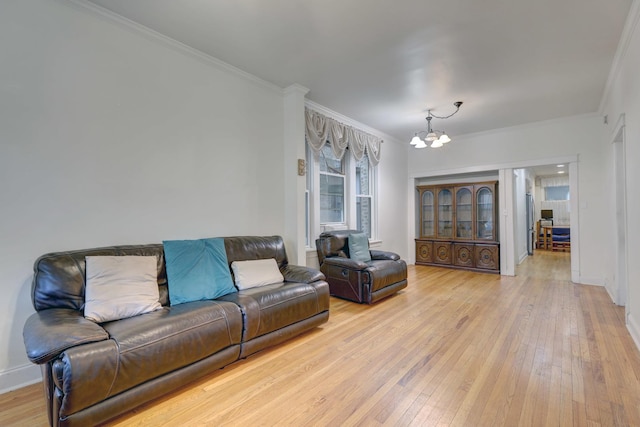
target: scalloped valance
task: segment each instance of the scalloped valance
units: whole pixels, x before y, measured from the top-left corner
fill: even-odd
[[[338,122],[315,111],[305,108],[305,135],[308,142],[316,157],[327,142],[331,143],[332,150],[335,156],[339,159],[343,157],[345,152],[348,147],[356,160],[360,160],[366,152],[370,163],[374,166],[379,164],[382,139],[355,128]]]

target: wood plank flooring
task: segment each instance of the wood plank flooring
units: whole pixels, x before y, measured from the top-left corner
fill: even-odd
[[[409,268],[409,287],[402,292],[373,306],[360,305],[332,298],[330,320],[325,325],[283,345],[259,353],[110,422],[109,426],[284,426],[640,426],[640,355],[624,325],[624,308],[615,306],[602,287],[577,285],[570,283],[569,254],[538,251],[518,268],[516,278],[422,266]],[[40,384],[0,396],[0,426],[43,426],[47,424]]]

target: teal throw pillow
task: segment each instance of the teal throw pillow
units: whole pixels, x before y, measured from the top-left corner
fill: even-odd
[[[163,241],[167,274],[169,295],[171,305],[175,305],[193,301],[213,299],[236,291],[230,272],[223,238],[211,238],[196,240],[181,240]]]
[[[359,261],[363,262],[367,262],[371,261],[371,256],[369,251],[369,247],[368,238],[365,233],[351,233],[348,239],[348,243],[350,258]]]

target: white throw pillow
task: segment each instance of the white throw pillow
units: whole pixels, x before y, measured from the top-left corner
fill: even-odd
[[[157,280],[157,258],[153,256],[89,256],[85,257],[86,265],[86,279],[84,317],[97,323],[125,318],[153,311],[161,308]]]
[[[234,277],[236,287],[240,290],[283,282],[284,278],[279,269],[275,259],[272,258],[268,259],[253,260],[241,261],[234,261],[231,265]]]

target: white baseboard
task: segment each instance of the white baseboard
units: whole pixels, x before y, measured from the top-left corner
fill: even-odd
[[[637,322],[630,313],[627,317],[627,323],[626,321],[627,328],[638,350],[640,350],[640,328]]]
[[[527,251],[523,252],[525,253],[520,254],[519,259],[517,264],[519,265],[529,256]]]
[[[602,277],[595,278],[597,277],[589,277],[581,276],[580,275],[578,284],[591,285],[600,286],[604,286]]]
[[[611,300],[614,304],[618,305],[617,302],[617,293],[609,288],[609,287],[605,285],[605,289]]]
[[[6,393],[18,389],[42,381],[40,366],[28,364],[0,372],[0,394]]]

